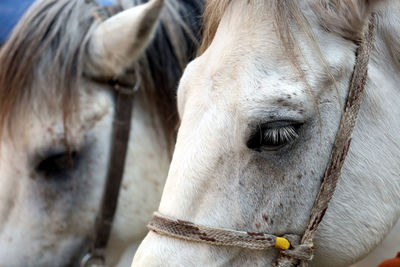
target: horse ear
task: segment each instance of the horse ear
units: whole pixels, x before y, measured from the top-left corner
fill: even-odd
[[[94,31],[91,36],[87,48],[86,67],[85,71],[95,75],[115,76],[124,72],[144,51],[148,44],[151,40],[155,30],[163,5],[163,0],[150,0],[149,2],[129,9],[115,15],[102,22]]]

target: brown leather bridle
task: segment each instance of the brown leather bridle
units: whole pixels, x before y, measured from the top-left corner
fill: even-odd
[[[149,229],[156,233],[185,240],[224,246],[233,246],[252,249],[267,249],[275,247],[280,249],[280,255],[276,262],[275,266],[286,267],[298,266],[299,262],[301,266],[307,266],[309,261],[312,260],[314,252],[313,237],[325,214],[336,187],[341,171],[344,162],[350,146],[352,133],[353,133],[358,116],[362,100],[363,93],[367,79],[369,58],[372,50],[375,24],[376,17],[373,13],[370,18],[369,25],[357,50],[355,66],[350,84],[345,108],[342,115],[339,127],[326,170],[317,196],[312,209],[309,221],[303,236],[295,235],[287,235],[280,237],[263,233],[248,232],[217,228],[208,226],[200,225],[191,222],[174,219],[156,212],[148,225]]]
[[[115,83],[114,88],[116,97],[115,104],[116,105],[113,124],[111,151],[110,152],[106,181],[103,195],[101,203],[101,207],[96,220],[95,228],[93,232],[93,242],[88,253],[81,259],[80,267],[98,266],[105,266],[105,252],[110,235],[111,230],[114,217],[117,207],[119,193],[124,171],[126,157],[131,126],[132,115],[134,100],[134,95],[140,88],[140,78],[136,74],[136,84],[130,88]]]

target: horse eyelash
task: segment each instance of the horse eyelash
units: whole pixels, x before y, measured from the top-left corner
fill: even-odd
[[[288,142],[292,141],[298,137],[298,134],[293,126],[284,126],[282,127],[266,129],[265,128],[263,135],[264,140],[271,142],[273,144],[279,144]]]

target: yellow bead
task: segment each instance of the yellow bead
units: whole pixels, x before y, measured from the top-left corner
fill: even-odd
[[[286,239],[281,237],[277,237],[276,240],[275,247],[281,249],[286,250],[290,248],[290,242]]]

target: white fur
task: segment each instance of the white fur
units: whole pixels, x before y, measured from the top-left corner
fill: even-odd
[[[178,92],[178,104],[182,120],[175,150],[159,211],[173,217],[216,227],[281,234],[290,233],[303,233],[329,157],[341,115],[337,92],[327,76],[313,46],[301,33],[294,33],[313,72],[309,69],[303,58],[299,58],[308,82],[314,93],[313,98],[281,49],[281,44],[272,26],[274,15],[270,9],[253,10],[249,1],[233,1],[223,17],[214,40],[206,52],[190,64],[183,77]],[[317,248],[311,266],[348,266],[370,253],[392,229],[400,216],[400,141],[399,70],[385,44],[385,33],[379,31],[369,66],[368,82],[351,147],[343,168],[341,178],[326,215],[319,228],[314,242]],[[187,242],[163,236],[150,232],[140,246],[131,266],[271,266],[277,255],[277,250],[257,251]],[[305,11],[322,52],[335,78],[342,103],[345,99],[354,65],[356,45],[334,34],[323,31],[313,18],[314,14]],[[247,148],[246,143],[251,133],[251,125],[272,121],[277,119],[304,122],[296,142],[277,152],[258,153]],[[380,15],[379,22],[382,27],[389,19],[394,31],[400,27],[394,2],[387,2],[386,9],[392,16]],[[387,240],[395,244],[393,251],[400,250],[400,232],[395,230]],[[367,264],[373,265],[384,259],[383,257]],[[314,96],[318,103],[319,115],[314,104]]]
[[[383,260],[390,259],[395,257],[398,251],[400,251],[400,245],[399,247],[400,241],[400,221],[399,221],[384,240],[369,254],[362,260],[351,266],[354,267],[375,267],[379,265]]]

